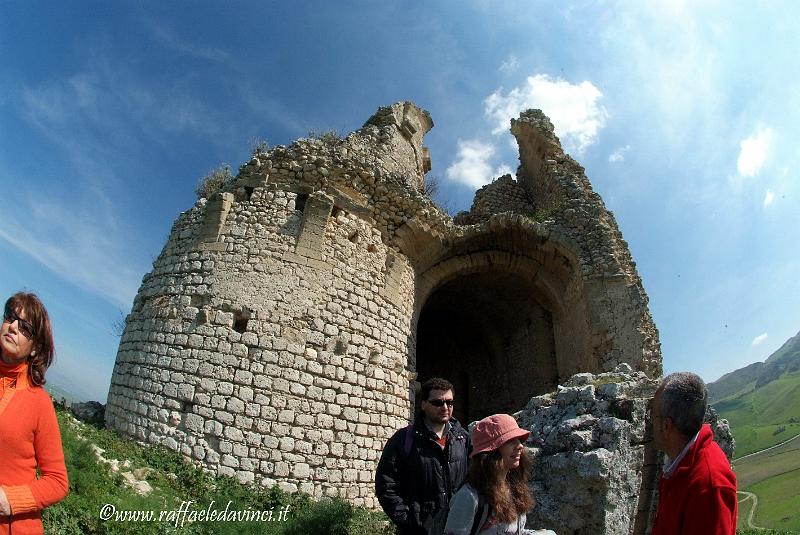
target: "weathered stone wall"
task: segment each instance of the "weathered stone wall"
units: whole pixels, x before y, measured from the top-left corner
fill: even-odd
[[[555,392],[532,398],[525,408],[515,415],[520,425],[532,432],[529,451],[534,459],[533,488],[538,504],[529,515],[529,525],[550,527],[560,534],[616,534],[643,533],[649,519],[651,488],[657,459],[650,445],[645,416],[647,406],[658,384],[658,380],[650,380],[641,372],[632,372],[629,366],[623,364],[614,371],[595,375],[586,373],[576,374]],[[643,478],[646,468],[649,474]]]
[[[658,334],[647,310],[647,298],[613,218],[592,190],[580,166],[562,152],[546,117],[530,111],[511,126],[522,151],[516,182],[505,176],[481,190],[471,211],[455,223],[421,192],[430,161],[421,140],[433,124],[428,114],[408,102],[382,108],[358,130],[343,140],[328,134],[255,154],[232,182],[179,217],[162,252],[143,281],[122,336],[108,399],[106,424],[139,439],[177,449],[217,473],[313,494],[343,496],[360,505],[375,507],[372,475],[385,440],[411,417],[417,378],[440,374],[453,378],[463,418],[474,419],[499,411],[514,412],[532,396],[554,391],[577,372],[608,373],[622,364],[653,378],[661,373]],[[612,458],[637,469],[635,447]],[[617,492],[612,476],[597,488],[607,493]],[[554,500],[567,489],[553,486]],[[559,452],[545,450],[543,460]]]
[[[385,279],[386,248],[376,230],[355,216],[341,213],[324,227],[318,259],[295,254],[295,235],[303,225],[304,213],[294,208],[298,195],[272,187],[257,188],[249,201],[235,203],[222,234],[225,251],[200,251],[193,232],[204,209],[202,201],[176,224],[174,239],[145,280],[121,343],[109,407],[108,423],[139,438],[181,450],[220,474],[237,476],[243,481],[273,479],[289,490],[299,488],[316,495],[335,493],[371,505],[372,463],[388,429],[403,426],[409,411],[408,376],[398,358],[407,352],[411,305],[384,300],[375,286]],[[312,202],[306,201],[306,211],[313,209]]]
[[[458,224],[473,224],[487,220],[492,215],[500,213],[509,212],[534,216],[534,207],[526,190],[515,180],[509,175],[504,175],[477,190],[470,211],[460,213],[453,219]]]

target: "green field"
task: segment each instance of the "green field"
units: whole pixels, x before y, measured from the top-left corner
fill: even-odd
[[[741,531],[742,529],[747,527],[747,519],[753,506],[753,501],[749,499],[742,501],[742,495],[739,495],[739,500],[737,522],[737,533]]]
[[[800,487],[797,482],[800,475],[800,468],[791,471],[765,480],[752,486],[750,490],[759,497],[758,507],[754,519],[754,524],[760,526],[779,529],[794,530],[800,530]]]
[[[760,501],[753,521],[758,526],[782,530],[800,530],[800,464],[800,436],[791,441],[773,449],[734,462],[734,470],[737,476],[738,489],[755,493]],[[739,526],[745,528],[747,515],[752,505],[751,500],[741,504],[739,514]]]
[[[734,461],[734,469],[736,473],[739,490],[749,490],[752,485],[774,476],[800,469],[800,437],[796,437],[794,440],[775,448],[745,459]]]
[[[756,390],[752,390],[717,401],[712,406],[730,423],[733,435],[736,440],[735,456],[739,457],[771,446],[800,433],[800,371],[787,374]]]

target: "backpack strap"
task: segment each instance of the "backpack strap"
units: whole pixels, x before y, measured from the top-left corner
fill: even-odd
[[[404,446],[403,448],[404,454],[407,458],[409,456],[412,448],[413,443],[414,427],[414,423],[408,425],[405,429],[404,440]]]
[[[486,499],[482,494],[478,493],[478,505],[473,520],[472,527],[470,531],[470,535],[475,535],[487,520],[490,512],[490,506]]]

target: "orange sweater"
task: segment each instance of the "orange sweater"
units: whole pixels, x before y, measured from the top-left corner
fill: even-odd
[[[52,402],[45,389],[28,384],[27,364],[11,367],[0,362],[0,484],[7,497],[12,512],[11,516],[0,516],[0,535],[42,534],[41,510],[63,499],[69,490],[60,433]],[[37,479],[37,466],[42,476]]]

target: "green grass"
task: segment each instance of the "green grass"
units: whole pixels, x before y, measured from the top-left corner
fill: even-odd
[[[736,440],[736,456],[739,457],[769,447],[800,433],[800,372],[786,374],[774,381],[756,390],[751,390],[737,396],[727,398],[713,404],[714,408],[730,423],[733,435]],[[786,428],[782,432],[776,433],[781,427]]]
[[[796,534],[797,531],[778,530],[772,529],[737,529],[736,534],[739,535],[775,535]]]
[[[759,497],[759,504],[753,521],[755,525],[770,528],[789,530],[800,530],[800,486],[798,482],[800,475],[800,469],[769,478],[754,485],[749,489]]]
[[[326,535],[381,535],[387,533],[385,515],[357,508],[340,499],[315,501],[303,494],[288,494],[275,487],[271,488],[255,485],[244,485],[231,478],[214,478],[173,452],[157,446],[142,447],[107,430],[85,425],[77,427],[69,414],[62,410],[57,410],[70,484],[70,492],[66,499],[44,511],[43,518],[46,533],[58,535],[91,534],[158,534],[217,535],[234,534],[297,535],[311,533]],[[131,461],[133,468],[151,467],[154,472],[146,479],[156,490],[144,498],[123,485],[121,475],[111,472],[107,465],[99,463],[88,442],[80,440],[78,434],[106,450],[104,457]],[[229,502],[228,511],[272,511],[271,521],[191,521],[192,510],[196,516],[209,507],[221,514]],[[155,518],[151,521],[123,521],[114,516],[109,520],[101,520],[100,514],[104,505],[107,512],[112,506],[118,515],[128,511],[152,511]],[[192,501],[185,516],[168,513],[180,509],[182,503]],[[286,521],[279,521],[277,516],[288,507]],[[156,518],[165,515],[161,522]]]
[[[798,493],[800,477],[800,436],[787,443],[770,450],[733,462],[739,490],[745,490],[758,495],[758,507],[753,521],[756,526],[785,529],[800,529],[800,517],[794,513],[800,505],[800,497]],[[739,526],[746,526],[746,519],[753,502],[749,500],[740,504],[739,517]],[[786,492],[786,488],[796,490],[793,492]]]
[[[743,528],[747,526],[747,519],[751,509],[753,505],[753,501],[750,499],[743,501],[739,501],[737,515],[737,525],[740,529],[737,530],[737,534],[741,532]],[[739,499],[741,500],[741,495],[739,495]]]
[[[766,479],[795,470],[800,469],[800,436],[793,440],[776,448],[734,462],[734,470],[736,474],[739,490],[751,490],[752,486]]]
[[[773,446],[800,434],[800,424],[773,424],[764,426],[750,427],[742,427],[731,430],[736,441],[735,457],[739,458],[744,456]],[[778,432],[781,427],[785,428],[782,432]]]

